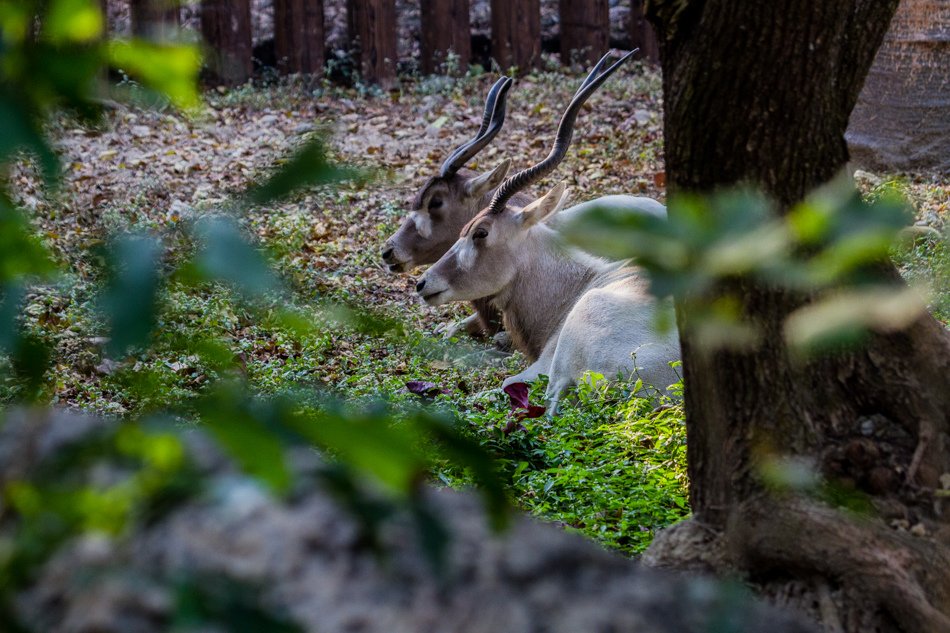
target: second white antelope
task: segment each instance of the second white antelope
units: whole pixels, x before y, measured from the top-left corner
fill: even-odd
[[[636,371],[646,384],[663,389],[677,379],[669,363],[680,356],[676,333],[659,334],[653,330],[655,303],[638,269],[620,262],[610,262],[576,250],[566,250],[548,221],[562,208],[567,197],[565,184],[559,184],[543,197],[520,209],[509,208],[505,203],[515,193],[549,174],[563,158],[569,145],[577,112],[585,97],[581,89],[562,118],[553,150],[543,161],[507,179],[496,192],[490,204],[467,225],[452,248],[420,278],[415,289],[429,305],[488,297],[502,312],[505,326],[515,345],[533,362],[526,370],[505,380],[505,384],[532,380],[545,373],[550,380],[546,396],[553,412],[563,391],[589,370],[611,377]]]

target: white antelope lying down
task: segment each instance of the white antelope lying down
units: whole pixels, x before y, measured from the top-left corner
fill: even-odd
[[[554,413],[561,393],[589,370],[611,378],[636,371],[646,384],[663,390],[678,379],[668,363],[679,358],[679,344],[675,333],[657,334],[653,328],[655,300],[648,294],[646,281],[635,267],[598,258],[582,252],[565,250],[558,236],[546,221],[560,210],[567,196],[563,182],[542,198],[520,210],[503,209],[499,214],[486,209],[468,225],[457,242],[420,280],[416,290],[429,305],[487,297],[502,311],[504,323],[516,346],[533,362],[526,370],[505,380],[503,386],[516,382],[528,382],[543,374],[550,378],[546,396]]]
[[[646,384],[663,389],[677,378],[668,363],[679,357],[678,340],[674,333],[658,334],[651,328],[656,305],[637,269],[622,262],[610,262],[576,250],[565,250],[546,221],[563,207],[567,192],[563,182],[541,199],[519,209],[508,208],[507,201],[516,193],[550,173],[563,158],[571,142],[574,122],[587,91],[593,90],[607,77],[588,78],[562,117],[553,149],[543,161],[508,178],[496,191],[489,206],[468,223],[450,250],[417,281],[416,290],[429,305],[487,297],[502,311],[504,323],[515,345],[533,362],[523,373],[506,379],[505,386],[547,374],[550,380],[546,396],[554,412],[562,392],[588,370],[609,376],[636,371]],[[658,203],[653,213],[666,213]]]
[[[438,175],[429,179],[414,198],[411,210],[399,228],[384,244],[382,257],[391,272],[406,272],[415,266],[432,264],[445,254],[458,238],[460,232],[468,222],[487,206],[509,170],[512,161],[506,160],[492,170],[480,174],[464,169],[464,165],[495,138],[503,126],[506,112],[506,98],[512,79],[503,76],[493,86],[487,96],[481,126],[473,139],[456,149],[444,162]],[[594,205],[622,208],[633,213],[665,214],[665,207],[651,198],[612,194],[566,209],[558,217],[567,221],[570,216]],[[448,337],[463,328],[473,336],[482,333],[493,334],[498,331],[498,313],[484,298],[473,302],[476,313],[445,332]],[[636,51],[632,51],[605,71],[601,71],[610,55],[605,55],[592,70],[575,95],[575,100],[584,91],[585,98]],[[516,210],[531,202],[531,197],[516,192],[506,204]],[[585,91],[598,78],[597,86]]]

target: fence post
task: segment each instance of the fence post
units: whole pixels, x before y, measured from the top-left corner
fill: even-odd
[[[598,60],[606,51],[609,45],[610,26],[609,21],[609,0],[559,0],[560,24],[560,51],[562,64],[569,66],[573,63],[580,63],[586,66]]]
[[[180,9],[178,0],[130,0],[130,9],[131,28],[133,35],[147,39],[159,41],[168,39],[180,27]]]
[[[322,74],[325,61],[325,48],[324,5],[323,0],[274,0],[274,16],[275,50],[277,61],[277,68],[283,73],[299,73],[317,75]]]
[[[630,36],[632,48],[640,47],[640,58],[655,64],[660,64],[659,44],[654,29],[644,15],[643,6],[644,0],[632,0],[630,15]]]
[[[540,0],[491,0],[491,32],[492,58],[503,71],[515,66],[522,72],[538,66],[540,62],[541,45],[540,28]]]
[[[424,74],[432,74],[442,71],[442,66],[446,59],[447,54],[450,50],[460,58],[459,71],[464,73],[468,67],[471,55],[471,43],[469,9],[469,0],[421,0],[421,69]]]
[[[395,0],[348,0],[348,23],[350,36],[355,46],[361,76],[366,81],[388,87],[394,82],[397,61]]]
[[[201,31],[206,43],[212,50],[207,63],[210,71],[216,80],[222,83],[232,85],[246,82],[251,76],[253,71],[252,56],[250,7],[249,0],[201,0]]]

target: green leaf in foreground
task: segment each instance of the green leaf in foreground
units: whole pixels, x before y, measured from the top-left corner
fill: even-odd
[[[41,124],[30,112],[30,104],[10,94],[4,94],[6,86],[0,92],[0,165],[11,162],[17,152],[24,151],[33,153],[37,158],[45,180],[48,185],[55,183],[59,176],[59,160],[40,130]],[[6,202],[0,202],[0,214],[5,213]]]
[[[206,280],[223,282],[231,286],[246,299],[258,297],[280,288],[279,281],[262,254],[248,242],[235,222],[225,217],[212,217],[201,220],[195,227],[195,233],[201,244],[194,262],[198,273]]]
[[[108,52],[111,65],[138,80],[145,86],[167,96],[175,106],[182,108],[196,107],[200,102],[197,82],[197,78],[201,65],[201,56],[199,50],[194,45],[157,43],[147,42],[140,40],[110,42]]]
[[[43,36],[51,42],[58,44],[74,42],[91,42],[98,38],[102,33],[104,26],[104,20],[98,4],[95,0],[53,0],[50,4],[43,25]]]
[[[157,295],[161,281],[159,265],[161,247],[156,240],[145,236],[130,235],[121,237],[114,242],[109,253],[110,273],[109,280],[99,302],[99,307],[108,321],[110,334],[109,350],[114,355],[122,355],[131,348],[146,345],[155,326],[158,307]]]
[[[298,151],[279,170],[263,183],[248,190],[244,196],[250,204],[261,205],[278,200],[303,187],[319,185],[324,185],[364,176],[364,172],[352,168],[337,166],[329,161],[323,139],[313,138]]]

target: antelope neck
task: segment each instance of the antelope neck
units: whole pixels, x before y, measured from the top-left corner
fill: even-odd
[[[574,257],[555,243],[554,232],[545,225],[531,228],[521,248],[517,271],[510,283],[495,296],[494,303],[503,313],[505,327],[517,348],[527,355],[532,362],[537,359],[546,343],[559,329],[570,309],[593,280],[606,267],[594,258]]]

